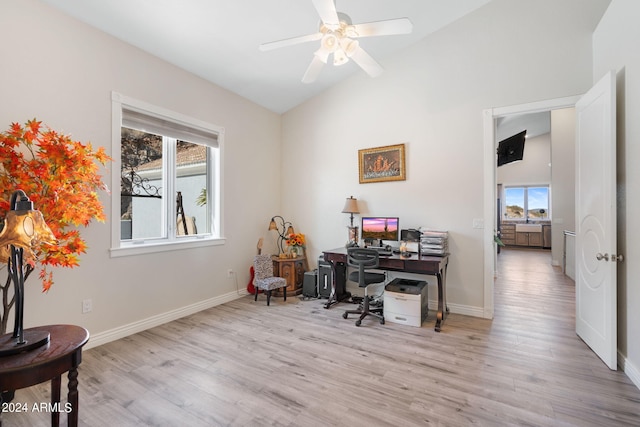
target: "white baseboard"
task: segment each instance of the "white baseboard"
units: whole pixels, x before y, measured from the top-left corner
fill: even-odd
[[[482,318],[484,317],[484,310],[479,307],[468,306],[464,305],[447,303],[450,313],[453,313],[465,315]],[[438,300],[429,300],[428,304],[429,310],[433,310],[437,311],[438,307]]]
[[[244,290],[239,292],[235,291],[219,296],[198,302],[188,306],[183,307],[138,321],[96,334],[91,336],[89,341],[85,347],[87,349],[99,346],[107,343],[163,324],[198,312],[242,297],[249,294]]]
[[[620,353],[618,353],[618,365],[631,381],[635,384],[638,389],[640,389],[640,371],[632,364]]]

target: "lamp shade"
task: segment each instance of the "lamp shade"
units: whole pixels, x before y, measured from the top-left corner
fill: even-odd
[[[333,63],[334,66],[339,66],[344,64],[348,62],[349,60],[345,52],[342,48],[339,48],[334,51],[333,56],[334,60]]]
[[[5,263],[8,259],[7,255],[10,253],[9,244],[26,250],[27,259],[32,260],[36,260],[36,254],[33,250],[43,244],[55,244],[57,240],[45,222],[41,212],[37,210],[9,210],[4,220],[4,225],[0,234],[0,262]]]
[[[357,203],[357,199],[353,198],[353,196],[349,197],[351,198],[347,198],[344,207],[341,213],[359,214],[358,204]]]
[[[278,244],[279,254],[284,253],[283,242],[289,234],[295,234],[295,232],[292,223],[287,221],[281,216],[278,215],[271,218],[268,229],[270,231],[276,231],[278,235]]]

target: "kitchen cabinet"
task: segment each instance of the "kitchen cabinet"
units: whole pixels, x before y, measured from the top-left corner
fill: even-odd
[[[543,240],[542,237],[542,232],[516,232],[516,245],[520,246],[535,247],[542,247]]]
[[[515,224],[508,224],[502,223],[500,230],[500,238],[502,242],[506,245],[516,245],[516,239]]]
[[[500,226],[500,237],[503,243],[508,246],[516,246],[540,248],[551,248],[551,224],[545,223],[511,223],[502,223]]]

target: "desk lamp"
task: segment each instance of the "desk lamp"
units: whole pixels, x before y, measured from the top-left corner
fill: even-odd
[[[347,245],[349,247],[358,246],[358,232],[359,228],[353,225],[354,214],[359,214],[359,210],[357,202],[357,199],[353,198],[353,195],[346,199],[346,201],[342,213],[350,213],[350,226],[347,227],[349,232],[349,239]]]
[[[49,333],[45,331],[24,331],[23,324],[24,302],[24,281],[33,270],[32,263],[38,258],[34,249],[38,249],[41,244],[56,244],[55,237],[45,222],[41,212],[34,209],[33,204],[22,190],[17,190],[11,195],[10,208],[4,219],[4,224],[0,234],[0,262],[7,262],[8,268],[8,280],[12,280],[14,287],[15,310],[14,333],[0,336],[0,356],[5,356],[31,350],[49,343]],[[27,262],[25,266],[25,257]]]
[[[290,234],[294,234],[295,232],[291,222],[285,221],[283,217],[279,216],[275,216],[271,218],[271,220],[268,229],[269,231],[276,230],[279,236],[278,240],[278,244],[279,254],[284,253],[283,242],[287,237],[286,236]],[[278,220],[279,224],[275,221]]]

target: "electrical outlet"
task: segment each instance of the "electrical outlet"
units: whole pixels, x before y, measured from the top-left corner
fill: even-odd
[[[235,273],[234,272],[232,269],[228,269],[227,272],[227,277],[233,277],[231,276]]]
[[[88,313],[92,311],[92,300],[90,299],[84,299],[82,302],[82,313],[84,314]]]

